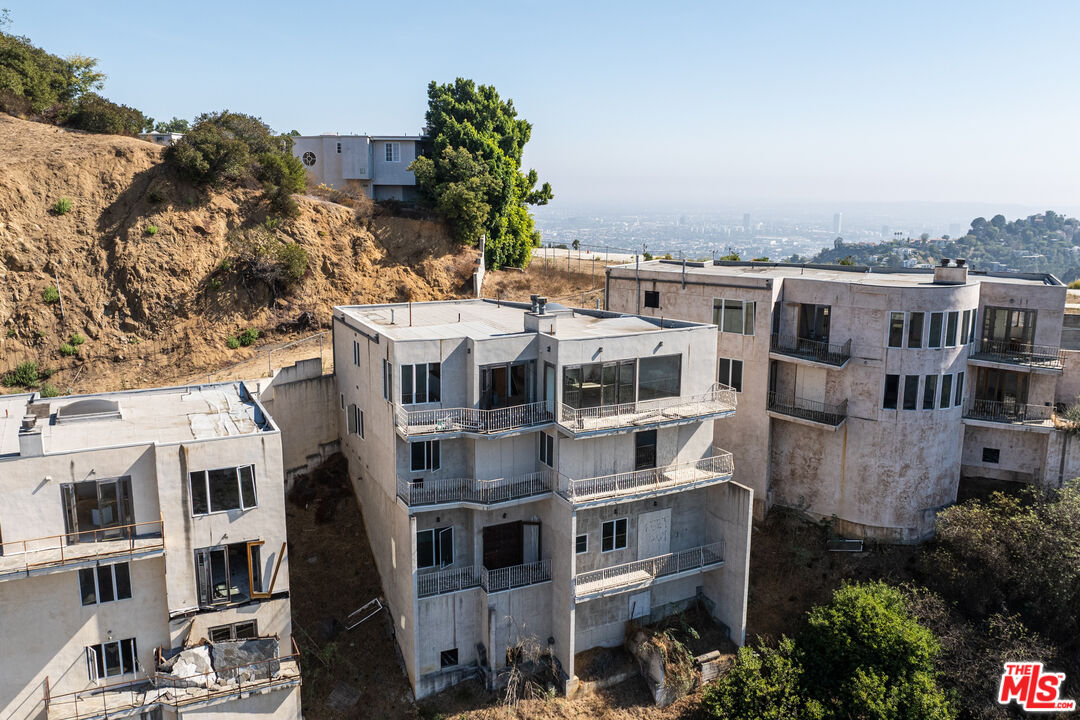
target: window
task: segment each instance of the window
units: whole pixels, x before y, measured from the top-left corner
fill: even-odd
[[[950,403],[952,396],[952,382],[953,378],[951,374],[944,374],[941,379],[941,387],[939,407],[943,409],[950,407]]]
[[[676,397],[680,395],[681,355],[670,355],[657,357],[643,358],[639,359],[638,380],[638,401],[643,401],[669,397]]]
[[[212,643],[220,642],[249,639],[258,637],[257,624],[256,620],[253,620],[212,627],[208,630],[208,638]]]
[[[924,313],[920,312],[912,312],[909,317],[907,348],[921,348],[922,344],[924,317]]]
[[[957,335],[959,311],[953,311],[948,313],[947,317],[946,332],[946,340],[945,345],[949,347],[955,347],[957,344]]]
[[[647,291],[644,292],[644,306],[647,308],[659,308],[660,304],[659,291]]]
[[[222,604],[244,602],[263,593],[260,557],[260,542],[252,541],[199,549],[195,549],[196,584],[200,607],[209,607]]]
[[[971,310],[968,310],[963,311],[961,329],[958,344],[963,345],[968,343]]]
[[[743,361],[724,358],[718,360],[718,382],[731,387],[737,392],[742,392],[742,383]]]
[[[899,384],[899,375],[887,374],[885,378],[885,382],[883,404],[883,408],[893,410],[897,409],[897,405]]]
[[[106,678],[135,673],[137,657],[136,642],[134,638],[129,638],[86,647],[86,654],[89,678],[91,682]]]
[[[713,321],[721,332],[749,335],[754,335],[754,314],[756,303],[751,301],[747,301],[724,299],[713,299]]]
[[[998,464],[1000,461],[1000,449],[994,448],[984,447],[982,451],[982,462],[987,463]]]
[[[627,548],[627,528],[628,522],[626,518],[621,518],[615,520],[604,522],[602,526],[602,552],[609,552],[615,550]]]
[[[253,464],[240,467],[191,472],[190,481],[193,515],[201,515],[223,511],[253,508],[257,506]]]
[[[931,315],[927,347],[932,348],[941,348],[941,339],[943,319],[943,313],[934,311]]]
[[[341,394],[340,395],[340,405],[342,410],[345,410],[345,398],[343,393]]]
[[[393,396],[392,389],[392,366],[387,359],[383,359],[382,362],[383,378],[383,396],[386,401],[391,401]]]
[[[903,312],[891,312],[889,329],[888,342],[888,347],[902,347],[904,332],[904,324],[905,317]]]
[[[915,375],[909,375],[905,377],[903,403],[903,410],[917,410],[917,405],[919,382],[919,376]]]
[[[654,428],[653,430],[641,431],[634,434],[635,446],[635,470],[639,470],[655,468],[657,458],[656,454],[657,432]]]
[[[564,367],[563,394],[563,403],[574,408],[586,408],[635,402],[635,383],[637,361],[633,360]]]
[[[440,468],[440,441],[435,440],[431,441],[420,441],[411,443],[411,470],[414,472],[433,471]]]
[[[954,406],[963,406],[963,396],[964,372],[958,372],[956,380],[956,384]]]
[[[538,432],[539,446],[539,461],[549,467],[554,467],[554,437],[548,433]]]
[[[336,150],[337,154],[341,154],[342,150],[341,142],[337,142],[339,143],[336,143]]]
[[[113,479],[61,484],[61,493],[65,514],[65,528],[68,543],[85,542],[95,542],[126,537],[130,534],[130,527],[134,522],[132,493],[130,476]]]
[[[933,410],[935,405],[938,375],[926,375],[924,382],[924,388],[922,409],[927,410]]]
[[[79,570],[79,579],[82,605],[86,606],[132,598],[129,568],[128,562],[111,565],[101,566]]]
[[[971,312],[971,325],[970,336],[968,342],[973,344],[976,340],[977,330],[976,316],[977,318],[977,309],[973,309]]]
[[[386,162],[400,162],[400,143],[396,142],[387,142],[385,146],[385,158]]]
[[[353,352],[353,362],[355,366],[360,367],[360,344],[354,340],[352,344]]]
[[[364,412],[354,404],[350,404],[347,411],[348,421],[348,433],[359,435],[360,439],[364,439]]]
[[[453,541],[453,527],[446,527],[417,531],[417,567],[421,569],[435,567],[447,567],[453,563],[454,548]]]
[[[430,402],[440,402],[441,396],[441,364],[436,362],[401,366],[401,404],[418,404]]]
[[[576,536],[575,543],[575,554],[583,554],[588,552],[588,534],[581,534]]]
[[[443,668],[452,667],[458,665],[458,648],[441,651],[440,656],[440,667]]]
[[[1035,335],[1036,315],[1036,310],[1023,310],[998,307],[987,307],[984,312],[983,321],[983,341],[1007,342],[1013,345],[1032,344]]]

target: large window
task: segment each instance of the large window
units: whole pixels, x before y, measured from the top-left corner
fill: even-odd
[[[69,543],[84,542],[94,542],[130,536],[134,519],[131,479],[125,476],[121,478],[61,484],[61,493],[65,514],[65,529]]]
[[[891,312],[889,329],[888,342],[888,347],[902,347],[904,334],[905,316],[903,312]]]
[[[743,366],[744,361],[724,358],[718,359],[718,382],[731,387],[737,392],[742,392]]]
[[[128,563],[118,563],[79,570],[79,580],[82,605],[86,606],[128,599],[132,597],[130,576]]]
[[[257,504],[254,471],[253,465],[194,472],[189,474],[193,515],[202,515],[223,511],[254,508]]]
[[[400,142],[387,142],[385,145],[385,158],[386,162],[400,162]]]
[[[405,405],[410,404],[415,404],[440,402],[441,394],[441,363],[421,363],[401,366],[401,403]]]
[[[90,646],[86,647],[86,656],[90,681],[95,682],[102,679],[135,673],[137,657],[136,641],[134,637]]]
[[[939,312],[932,312],[930,318],[929,335],[927,345],[930,348],[940,348],[942,339],[943,317],[943,313]]]
[[[949,347],[955,347],[957,344],[957,339],[959,311],[952,311],[947,314],[946,333],[946,338],[945,345]]]
[[[905,377],[903,401],[903,410],[916,410],[917,408],[919,381],[919,375],[909,375]]]
[[[615,550],[627,548],[627,530],[628,522],[626,518],[621,518],[615,520],[604,522],[602,526],[602,552],[609,552]]]
[[[713,299],[713,321],[721,332],[749,335],[754,335],[754,314],[756,303],[752,301],[748,301],[725,299]]]
[[[942,376],[939,408],[944,409],[949,407],[952,396],[952,374],[946,374]]]
[[[935,407],[938,375],[926,375],[924,381],[924,388],[922,410],[933,410]]]
[[[655,468],[657,463],[657,455],[656,451],[657,443],[657,431],[653,429],[635,433],[634,437],[635,441],[635,470],[639,470]]]
[[[549,467],[554,467],[554,437],[546,432],[538,432],[539,444],[539,458],[540,462]]]
[[[1036,317],[1036,311],[997,307],[988,307],[984,309],[983,322],[983,333],[982,337],[984,341],[1008,342],[1015,345],[1032,344],[1034,340]]]
[[[924,323],[924,312],[913,312],[909,314],[907,348],[921,348],[923,335]]]
[[[243,602],[262,592],[262,584],[260,558],[260,542],[241,542],[223,546],[204,548],[195,550],[196,583],[200,607],[209,607],[221,604]]]
[[[680,395],[681,379],[681,355],[671,355],[658,357],[642,358],[639,361],[638,400],[643,401],[667,397],[675,397]]]
[[[530,360],[521,362],[485,365],[480,368],[480,381],[481,385],[480,402],[480,409],[494,409],[531,403],[535,401],[536,389],[536,360]]]
[[[563,403],[574,408],[584,408],[631,403],[635,402],[635,377],[637,372],[635,359],[615,362],[595,363],[578,366],[568,366],[564,367]]]
[[[433,471],[440,468],[440,441],[436,440],[430,441],[419,441],[411,443],[411,470],[414,472]]]
[[[446,567],[453,564],[454,548],[452,527],[445,527],[417,531],[417,567],[421,569],[435,567]]]
[[[897,410],[899,386],[899,375],[891,374],[886,374],[885,379],[883,405],[883,409]]]

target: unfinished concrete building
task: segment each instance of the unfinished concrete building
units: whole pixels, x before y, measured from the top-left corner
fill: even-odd
[[[738,460],[735,480],[753,488],[758,518],[773,504],[798,508],[819,519],[835,519],[835,531],[849,537],[870,537],[893,542],[915,542],[932,535],[936,511],[955,501],[961,476],[1057,485],[1080,472],[1080,454],[1054,422],[1054,406],[1076,402],[1078,353],[1060,349],[1066,289],[1053,275],[973,272],[962,261],[924,270],[736,262],[690,263],[656,261],[608,268],[607,301],[609,310],[717,324],[717,380],[733,385],[740,396],[734,423],[716,422],[714,442],[732,451]]]
[[[0,717],[22,720],[75,720],[110,717],[169,719],[209,717],[300,718],[300,670],[292,645],[280,433],[258,402],[239,384],[210,385],[56,398],[31,394],[0,396],[0,476],[4,480],[0,516],[0,618],[3,670],[0,674]]]
[[[342,440],[407,673],[417,696],[423,697],[478,671],[490,679],[506,666],[509,648],[532,637],[557,660],[570,690],[575,685],[574,656],[585,649],[622,644],[628,621],[656,619],[700,601],[741,645],[745,626],[752,491],[732,481],[732,454],[714,444],[713,421],[735,412],[735,392],[715,380],[716,330],[712,325],[570,309],[536,300],[533,305],[474,300],[335,308],[333,321],[335,362]]]

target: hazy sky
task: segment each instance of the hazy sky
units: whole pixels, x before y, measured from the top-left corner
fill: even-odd
[[[278,131],[416,133],[423,123],[427,83],[463,76],[496,86],[534,126],[525,160],[555,186],[556,202],[568,206],[612,205],[698,209],[735,202],[978,201],[1056,206],[1077,204],[1080,98],[1075,85],[1080,63],[1080,2],[712,2],[706,3],[612,2],[292,2],[73,2],[1,0],[11,11],[15,31],[54,53],[95,55],[109,77],[103,94],[160,119],[225,108],[259,115]]]

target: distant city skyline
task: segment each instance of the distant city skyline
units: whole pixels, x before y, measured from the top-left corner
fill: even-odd
[[[495,86],[535,126],[524,160],[555,188],[555,206],[697,210],[734,205],[758,218],[757,205],[809,203],[853,221],[848,203],[897,201],[999,204],[1061,209],[1076,201],[1075,162],[1080,146],[1074,127],[1080,99],[1061,84],[1064,71],[1080,64],[1074,28],[1080,25],[1080,4],[1061,1],[1022,5],[1002,2],[804,3],[549,3],[540,13],[532,6],[492,1],[453,5],[421,1],[410,5],[406,18],[393,6],[311,2],[302,8],[276,0],[259,4],[192,2],[175,11],[157,13],[129,0],[104,4],[9,0],[12,28],[52,53],[92,55],[109,77],[102,94],[161,119],[227,108],[260,116],[278,131],[416,133],[423,124],[427,83],[462,76]]]

